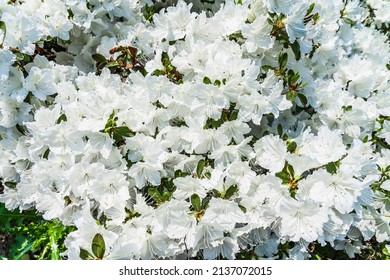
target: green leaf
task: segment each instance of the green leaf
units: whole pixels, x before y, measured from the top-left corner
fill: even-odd
[[[244,206],[240,205],[238,205],[242,212],[245,213],[247,212],[247,210]]]
[[[49,238],[50,242],[50,246],[51,250],[50,259],[53,260],[61,260],[60,253],[58,249],[58,244],[57,246],[58,241],[58,237],[57,239],[56,235],[52,234]]]
[[[105,65],[108,67],[115,67],[119,66],[118,62],[117,61],[113,61],[108,63]]]
[[[25,56],[23,53],[17,52],[15,55],[17,60],[22,61],[24,60]]]
[[[191,197],[191,203],[193,207],[195,210],[195,211],[199,212],[201,209],[201,201],[200,197],[196,194],[193,194]]]
[[[119,126],[121,127],[116,127],[115,129],[115,133],[117,136],[126,137],[133,137],[135,135],[133,131],[131,130],[126,126]]]
[[[306,106],[308,102],[306,96],[300,93],[298,93],[298,97],[302,104],[302,105]]]
[[[276,172],[275,176],[281,179],[284,185],[285,184],[289,184],[290,180],[290,178],[288,174],[282,171],[277,173]]]
[[[287,164],[285,168],[287,173],[288,174],[290,179],[293,178],[294,178],[294,176],[295,172],[293,166],[289,164]]]
[[[99,54],[93,54],[92,56],[93,60],[95,60],[97,62],[102,63],[100,62],[105,62],[106,60],[106,59],[103,55]]]
[[[98,233],[98,234],[95,235],[92,241],[92,251],[95,256],[99,259],[103,259],[105,251],[105,243],[102,235]]]
[[[234,195],[238,189],[237,185],[233,185],[231,186],[227,189],[225,193],[224,198],[227,199]]]
[[[6,35],[6,26],[4,22],[2,21],[0,21],[0,30],[4,31],[3,32],[3,38],[0,39],[0,45],[1,47],[4,42]]]
[[[163,202],[164,201],[168,201],[170,200],[172,196],[172,192],[164,192],[162,195]]]
[[[301,56],[300,46],[298,41],[296,40],[292,45],[291,43],[291,48],[294,54],[295,58],[297,61],[300,60]]]
[[[90,254],[87,250],[80,248],[80,252],[79,257],[83,260],[93,260],[95,259],[92,254]]]
[[[56,124],[59,124],[63,121],[65,121],[66,123],[67,119],[67,118],[65,114],[61,114],[59,118],[57,119]]]
[[[211,80],[207,77],[204,77],[203,79],[203,83],[206,84],[212,84]]]
[[[14,258],[13,256],[13,260],[17,260],[21,259],[24,255],[30,251],[34,245],[34,242],[29,242],[29,240],[26,240],[26,246],[24,247],[23,248]]]
[[[306,16],[310,15],[314,8],[315,7],[315,3],[312,3],[309,7],[307,11]]]
[[[283,128],[281,124],[278,124],[277,129],[278,135],[281,137],[283,133]]]
[[[160,192],[156,189],[158,188],[149,188],[148,191],[148,195],[157,202],[161,202],[162,200],[162,198]]]
[[[299,73],[294,74],[291,78],[291,84],[292,84],[296,83],[299,79],[300,77]]]
[[[243,36],[241,32],[237,32],[239,33],[234,33],[228,36],[228,38],[230,41],[234,41],[236,42],[241,39],[243,39]]]
[[[198,177],[201,177],[205,166],[205,161],[206,160],[202,159],[198,162],[196,172]]]
[[[297,145],[294,141],[292,142],[287,146],[287,150],[291,153],[295,151],[297,147]]]
[[[9,181],[8,181],[3,184],[9,188],[14,189],[15,189],[17,184],[17,183]]]
[[[42,156],[42,158],[47,159],[48,159],[49,153],[50,153],[50,149],[48,147]]]
[[[358,22],[351,19],[347,18],[343,18],[344,22],[352,26],[353,26]]]
[[[333,162],[331,162],[327,164],[326,167],[327,172],[331,174],[336,174],[337,172],[337,167],[335,163]]]
[[[268,65],[263,65],[261,68],[262,70],[266,72],[270,70],[275,70],[275,67]]]
[[[294,101],[298,94],[296,91],[292,90],[291,90],[287,92],[286,95],[286,99],[290,101]]]
[[[286,53],[280,53],[278,59],[279,70],[280,69],[284,69],[286,67],[288,60],[288,54]]]
[[[221,193],[217,190],[215,189],[213,189],[211,190],[214,196],[217,197],[221,197]]]

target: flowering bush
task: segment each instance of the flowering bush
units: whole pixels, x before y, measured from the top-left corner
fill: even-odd
[[[258,258],[311,259],[314,248],[328,247],[344,251],[351,258],[360,253],[366,242],[375,242],[385,247],[390,240],[390,52],[389,44],[390,2],[383,0],[311,0],[174,1],[128,0],[0,0],[0,177],[3,190],[0,199],[9,210],[37,210],[47,220],[60,220],[63,225],[76,227],[65,239],[66,258],[132,259],[237,258],[241,253]]]

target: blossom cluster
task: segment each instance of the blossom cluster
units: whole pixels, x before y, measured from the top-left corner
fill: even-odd
[[[92,240],[99,233],[106,244],[104,259],[157,259],[218,258],[235,259],[240,252],[252,252],[257,258],[308,259],[313,244],[343,250],[352,258],[361,251],[364,242],[370,240],[385,244],[390,241],[390,55],[389,41],[390,5],[387,0],[311,0],[174,1],[128,0],[0,0],[0,178],[2,186],[0,200],[9,209],[36,209],[46,220],[57,219],[76,228],[66,239],[66,258],[80,260],[82,250],[90,251]]]

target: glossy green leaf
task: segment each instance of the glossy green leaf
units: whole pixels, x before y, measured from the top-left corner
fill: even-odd
[[[63,121],[67,121],[67,118],[65,114],[61,114],[59,118],[57,119],[56,124],[59,124]]]
[[[226,191],[224,197],[225,198],[227,199],[231,197],[236,193],[238,189],[237,185],[233,185],[229,187]]]
[[[122,137],[133,137],[135,135],[133,131],[131,131],[128,127],[124,126],[119,126],[121,127],[116,127],[115,130],[115,134]]]
[[[315,3],[312,3],[309,7],[307,11],[306,16],[311,14],[311,13],[313,10],[315,6]]]
[[[95,62],[101,62],[99,63],[104,62],[106,61],[106,59],[103,55],[99,54],[93,54],[92,56],[93,60],[97,61]]]
[[[196,194],[193,194],[191,197],[191,201],[192,207],[193,207],[195,211],[199,212],[201,209],[201,201],[200,197]]]
[[[337,172],[337,167],[335,163],[333,162],[331,162],[327,164],[326,167],[327,172],[331,174],[336,174]]]
[[[277,173],[276,172],[275,176],[281,179],[283,183],[284,184],[288,184],[290,182],[290,178],[288,174],[282,171]]]
[[[98,233],[98,234],[95,235],[92,241],[92,251],[95,256],[99,259],[103,259],[106,247],[105,246],[105,242],[102,235]]]
[[[207,77],[204,77],[203,79],[203,83],[206,84],[212,84],[211,80]]]
[[[294,141],[292,142],[287,146],[287,150],[290,152],[294,152],[296,150],[297,146],[297,145]]]
[[[198,177],[201,177],[205,166],[205,161],[206,160],[202,159],[198,162],[196,172]]]
[[[80,252],[79,257],[83,260],[93,260],[95,259],[92,254],[90,254],[87,250],[80,248]]]
[[[300,46],[298,41],[296,40],[292,45],[291,43],[291,48],[294,54],[295,58],[297,61],[300,60],[301,56]]]
[[[15,189],[17,184],[17,183],[9,181],[8,181],[3,184],[9,188]]]
[[[305,95],[304,95],[300,93],[298,93],[298,97],[302,104],[302,105],[306,106],[308,102],[308,101]]]
[[[279,70],[280,69],[284,69],[286,67],[288,60],[288,54],[286,53],[280,53],[278,59]]]

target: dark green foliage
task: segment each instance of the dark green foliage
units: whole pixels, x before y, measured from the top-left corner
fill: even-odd
[[[0,204],[0,236],[7,236],[10,242],[5,250],[4,248],[1,256],[0,254],[0,259],[9,259],[13,260],[24,259],[42,259],[59,260],[64,258],[60,255],[65,251],[64,241],[67,235],[74,230],[74,227],[63,226],[58,220],[46,221],[37,213],[33,211],[20,212],[19,210],[10,211],[5,208],[4,204]]]

